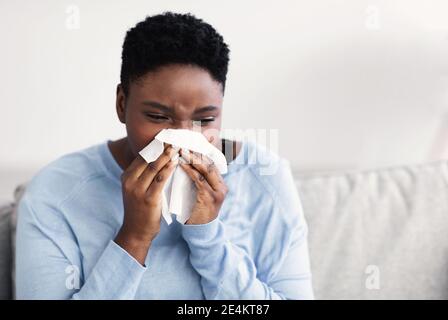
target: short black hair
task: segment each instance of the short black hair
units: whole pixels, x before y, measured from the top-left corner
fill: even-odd
[[[120,79],[124,94],[128,94],[130,82],[137,80],[148,72],[153,71],[162,66],[177,63],[199,66],[209,72],[212,78],[221,84],[224,92],[229,60],[229,49],[222,36],[209,24],[189,13],[183,14],[168,12],[164,13],[147,17],[127,31],[122,48],[122,61]]]

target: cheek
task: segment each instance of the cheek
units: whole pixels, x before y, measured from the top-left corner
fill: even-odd
[[[135,157],[139,151],[152,141],[157,134],[164,128],[164,126],[151,123],[145,119],[141,117],[128,117],[126,123],[127,136],[129,145]]]

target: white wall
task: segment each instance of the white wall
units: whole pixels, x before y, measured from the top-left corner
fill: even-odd
[[[409,0],[367,1],[360,0],[266,1],[62,1],[58,0],[22,1],[0,0],[0,71],[1,125],[0,198],[5,196],[16,182],[46,163],[63,154],[106,140],[123,136],[126,132],[115,116],[115,88],[119,78],[121,46],[126,30],[148,15],[164,11],[191,12],[215,26],[231,47],[231,61],[225,101],[224,126],[228,128],[280,128],[280,153],[291,160],[297,170],[358,169],[437,160],[448,156],[448,34],[448,1]],[[79,28],[76,27],[75,10],[79,10]]]

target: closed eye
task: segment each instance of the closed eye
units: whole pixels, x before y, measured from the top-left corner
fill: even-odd
[[[154,120],[159,121],[164,121],[169,120],[169,118],[165,116],[159,114],[145,113],[145,117],[146,116]]]
[[[199,121],[199,122],[207,124],[208,123],[215,121],[215,117],[207,117],[209,118],[204,118],[196,120],[194,121]]]

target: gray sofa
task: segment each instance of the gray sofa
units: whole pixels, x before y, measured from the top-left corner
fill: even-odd
[[[448,299],[448,160],[419,165],[395,167],[368,171],[324,174],[298,174],[296,178],[298,190],[301,197],[309,228],[309,241],[315,294],[317,299]],[[20,185],[15,192],[15,203],[3,205],[0,211],[0,299],[9,299],[13,297],[12,272],[15,208],[24,188]]]

